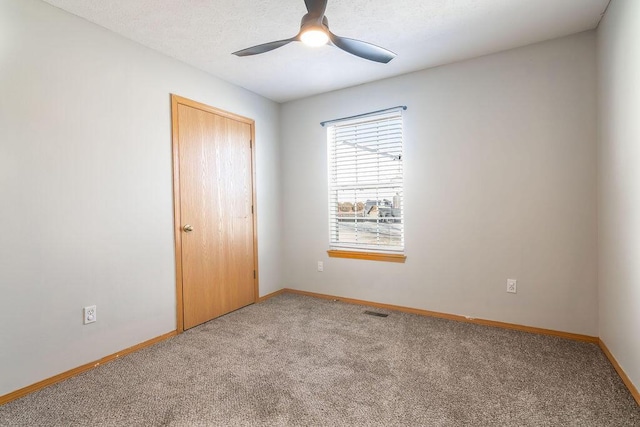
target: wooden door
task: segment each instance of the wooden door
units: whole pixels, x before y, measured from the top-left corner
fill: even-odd
[[[178,331],[190,328],[255,302],[257,294],[253,176],[253,121],[173,95],[172,102],[174,149],[174,186],[175,198],[178,307]]]

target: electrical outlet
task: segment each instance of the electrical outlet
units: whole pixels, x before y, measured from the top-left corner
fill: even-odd
[[[323,272],[323,263],[322,261],[318,261],[317,264],[317,271],[319,272]]]
[[[87,324],[91,323],[96,322],[97,318],[97,309],[96,305],[92,305],[94,306],[88,306],[83,308],[83,324]]]
[[[517,291],[517,280],[513,279],[507,279],[507,285],[506,292],[511,293],[516,293]]]

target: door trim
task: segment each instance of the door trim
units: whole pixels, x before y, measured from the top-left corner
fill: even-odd
[[[184,105],[248,124],[251,130],[251,169],[253,216],[253,244],[255,277],[254,278],[254,303],[258,303],[259,297],[258,246],[257,219],[256,180],[255,167],[255,120],[238,115],[173,94],[171,94],[172,140],[173,180],[174,208],[174,228],[175,250],[176,282],[176,305],[177,333],[184,333],[184,310],[182,268],[181,214],[180,195],[179,147],[178,110],[178,105]]]

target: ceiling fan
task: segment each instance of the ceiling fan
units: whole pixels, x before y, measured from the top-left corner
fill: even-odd
[[[382,63],[387,63],[393,59],[397,54],[375,45],[362,41],[338,36],[329,31],[327,18],[324,14],[327,6],[327,0],[304,0],[308,13],[304,15],[302,19],[299,33],[295,36],[291,38],[262,44],[234,52],[233,54],[239,56],[249,56],[264,53],[278,48],[295,41],[300,41],[310,46],[321,46],[327,44],[335,46],[351,54],[365,59]]]

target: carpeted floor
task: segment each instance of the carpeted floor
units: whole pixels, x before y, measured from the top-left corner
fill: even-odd
[[[364,315],[365,307],[289,294],[282,295],[224,316],[171,339],[0,407],[0,426],[289,426],[396,426],[640,426],[640,409],[597,345],[557,338],[370,308],[390,315],[385,318]]]

